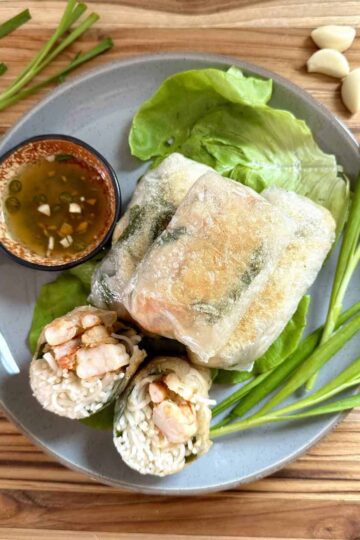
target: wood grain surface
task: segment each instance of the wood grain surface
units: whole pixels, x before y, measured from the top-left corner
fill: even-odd
[[[67,539],[112,540],[118,539],[143,540],[198,540],[204,538],[229,539],[235,537],[241,539],[360,539],[360,411],[353,411],[337,429],[303,457],[273,476],[239,489],[213,495],[183,499],[131,494],[95,483],[83,476],[65,468],[31,444],[10,422],[0,415],[0,540]],[[235,56],[271,69],[303,87],[345,121],[356,135],[360,136],[360,116],[350,117],[340,102],[338,82],[324,76],[307,74],[303,65],[315,48],[309,37],[310,29],[321,24],[338,23],[360,25],[360,1],[266,0],[111,0],[100,2],[88,0],[88,4],[102,16],[100,22],[52,66],[47,74],[68,62],[77,51],[86,49],[101,37],[111,35],[116,46],[108,53],[78,71],[126,56],[159,51],[205,51]],[[34,54],[56,25],[64,5],[62,1],[32,0],[0,0],[0,22],[29,6],[33,17],[29,23],[0,42],[0,60],[9,64],[9,71],[1,78],[0,85],[6,85]],[[1,134],[44,95],[46,91],[0,113]],[[347,54],[352,67],[360,67],[360,36]]]

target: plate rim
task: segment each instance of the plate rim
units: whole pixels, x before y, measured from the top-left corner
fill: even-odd
[[[219,63],[231,65],[236,65],[242,69],[264,78],[270,78],[298,95],[306,102],[327,118],[336,128],[342,130],[346,136],[350,145],[359,153],[360,145],[354,135],[347,126],[324,105],[311,96],[308,92],[283,76],[257,65],[229,55],[223,55],[208,53],[180,51],[176,52],[164,52],[136,55],[132,55],[126,58],[109,62],[91,69],[82,74],[75,76],[55,89],[49,91],[36,105],[25,112],[5,133],[1,140],[1,145],[6,144],[7,139],[11,137],[14,132],[19,130],[24,122],[39,111],[42,107],[77,85],[85,82],[95,76],[108,73],[125,66],[162,60],[194,60]],[[172,496],[185,496],[202,495],[236,488],[242,485],[257,481],[276,472],[285,466],[291,463],[303,455],[336,427],[348,415],[350,411],[333,415],[326,425],[313,437],[302,446],[291,453],[286,457],[280,459],[271,466],[266,466],[256,473],[250,474],[244,478],[225,482],[220,484],[196,488],[181,487],[183,488],[137,487],[124,480],[111,480],[100,473],[91,472],[85,467],[70,462],[48,447],[13,415],[0,396],[1,407],[8,419],[32,442],[67,468],[85,475],[91,479],[109,486],[122,488],[135,493]]]

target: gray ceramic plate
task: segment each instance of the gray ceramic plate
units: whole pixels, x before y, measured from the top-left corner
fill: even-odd
[[[210,452],[177,475],[163,479],[139,475],[125,466],[113,447],[110,433],[93,430],[79,423],[57,417],[42,410],[31,394],[28,382],[28,370],[30,355],[26,342],[34,301],[42,283],[53,279],[55,275],[23,268],[0,254],[1,329],[20,368],[20,374],[10,376],[0,366],[0,399],[7,414],[32,440],[68,466],[85,473],[102,482],[150,493],[173,494],[193,494],[225,489],[260,478],[273,472],[299,456],[331,429],[340,417],[326,417],[289,424],[264,427],[216,442]],[[134,58],[105,66],[59,87],[15,125],[8,133],[0,145],[0,154],[27,137],[45,133],[59,133],[72,135],[84,140],[102,152],[116,170],[126,202],[131,194],[137,179],[145,168],[129,155],[127,136],[133,114],[142,102],[149,97],[167,76],[183,70],[207,67],[226,67],[234,63],[249,73],[274,78],[273,106],[290,110],[298,117],[306,120],[312,129],[316,139],[324,150],[335,155],[353,180],[359,167],[358,143],[337,119],[302,90],[277,75],[234,59],[200,54],[165,54]],[[324,321],[330,284],[335,261],[331,257],[312,290],[311,328]],[[326,381],[357,356],[360,344],[360,336],[352,340],[322,372],[320,382]],[[358,274],[353,281],[346,303],[351,304],[360,298],[360,280]],[[215,397],[223,395],[231,389],[214,389]]]

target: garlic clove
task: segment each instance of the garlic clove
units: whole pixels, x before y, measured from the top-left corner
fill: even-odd
[[[344,80],[342,84],[341,90],[341,94],[342,100],[344,104],[351,113],[354,114],[360,111],[360,67],[350,72]]]
[[[69,248],[73,242],[73,239],[71,235],[67,235],[66,237],[61,240],[60,239],[60,244],[65,248]]]
[[[80,213],[82,212],[81,207],[78,203],[70,203],[69,206],[69,212],[72,213]]]
[[[307,66],[308,72],[316,72],[338,78],[342,78],[349,74],[350,68],[347,60],[343,54],[333,49],[321,49],[313,54],[307,61]]]
[[[49,204],[42,204],[37,208],[38,212],[39,212],[47,216],[50,216],[51,214],[51,210]]]
[[[347,50],[353,42],[357,31],[352,27],[348,26],[330,25],[318,27],[311,32],[311,37],[317,46],[322,49],[327,48],[334,49],[340,52]]]
[[[54,250],[55,242],[55,240],[53,236],[50,236],[48,240],[48,249],[49,251]]]

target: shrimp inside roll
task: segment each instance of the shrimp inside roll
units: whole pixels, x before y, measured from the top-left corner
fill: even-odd
[[[159,357],[153,360],[136,376],[127,396],[119,399],[115,414],[114,437],[115,446],[126,463],[132,468],[143,474],[163,476],[178,472],[191,460],[207,452],[211,444],[209,437],[209,427],[211,416],[209,406],[211,402],[208,398],[210,379],[209,370],[192,366],[183,358]]]
[[[146,354],[138,348],[137,344],[141,338],[132,328],[122,329],[115,312],[100,310],[87,305],[76,309],[46,325],[39,339],[38,348],[30,367],[30,382],[34,395],[44,408],[61,416],[76,419],[87,417],[100,409],[109,402],[126,383]]]

